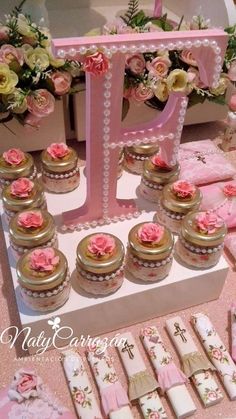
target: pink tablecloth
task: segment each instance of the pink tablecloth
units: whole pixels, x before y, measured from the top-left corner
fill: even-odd
[[[70,396],[62,368],[59,359],[59,353],[55,350],[47,352],[44,356],[33,359],[29,357],[20,359],[23,355],[20,341],[15,348],[10,350],[8,346],[0,344],[0,389],[7,385],[12,379],[15,370],[25,365],[27,360],[27,365],[36,369],[38,373],[67,407],[73,410],[73,405],[71,401]],[[175,356],[175,360],[178,365],[178,359],[165,330],[163,329],[165,320],[173,315],[181,315],[184,321],[188,324],[191,314],[201,311],[209,316],[227,347],[229,347],[228,320],[228,310],[231,302],[236,300],[236,273],[231,267],[224,288],[219,300],[198,306],[160,318],[126,328],[125,331],[130,331],[138,338],[140,329],[146,325],[153,324],[157,326],[162,335],[165,342]],[[2,231],[0,231],[0,282],[1,286],[0,297],[0,327],[1,331],[10,325],[20,326],[10,272],[8,265],[6,251]],[[193,388],[189,384],[189,389],[197,407],[197,413],[192,417],[198,419],[211,419],[215,418],[230,419],[236,419],[236,402],[230,402],[220,383],[220,386],[224,394],[224,400],[218,405],[211,407],[206,410],[203,408]],[[187,127],[185,134],[185,138],[192,140],[196,139],[196,131],[199,138],[214,138],[220,126],[217,124],[206,124],[201,128]],[[115,349],[111,350],[115,357],[115,363],[119,373],[122,382],[125,387],[127,386],[126,378]],[[163,398],[163,403],[169,418],[174,417],[165,399]],[[141,344],[139,343],[140,350],[150,371],[151,367]],[[137,407],[134,407],[133,410],[135,418],[140,418],[142,417]],[[105,336],[114,336],[114,332]],[[121,329],[115,333],[122,332]],[[195,337],[193,330],[191,329],[194,337]],[[195,339],[199,347],[199,342]]]

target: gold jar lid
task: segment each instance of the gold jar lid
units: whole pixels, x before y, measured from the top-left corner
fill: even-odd
[[[58,158],[56,159],[52,158],[50,154],[45,149],[41,154],[41,158],[42,166],[44,170],[52,173],[63,173],[69,171],[70,171],[76,168],[78,160],[78,156],[76,152],[73,148],[69,147],[68,146],[69,152],[62,158]]]
[[[124,247],[121,241],[115,236],[111,234],[103,233],[97,233],[107,235],[113,238],[115,242],[115,249],[113,253],[108,255],[97,257],[88,251],[88,246],[89,242],[92,237],[97,234],[90,234],[80,241],[77,247],[77,264],[80,268],[84,270],[92,273],[101,275],[106,273],[110,273],[120,268],[123,262],[124,258]]]
[[[139,154],[149,157],[147,156],[151,156],[159,152],[159,146],[156,144],[141,144],[139,145],[134,145],[130,147],[127,147],[127,151],[131,154]]]
[[[202,212],[200,211],[194,211],[186,215],[186,216],[183,220],[181,227],[181,236],[188,242],[198,246],[209,247],[216,246],[222,244],[227,233],[227,228],[225,222],[221,227],[217,228],[215,232],[211,234],[205,234],[197,228],[196,220],[196,216]]]
[[[53,217],[50,213],[45,210],[37,209],[30,209],[30,213],[31,212],[40,212],[42,216],[43,220],[43,224],[41,226],[34,228],[35,227],[27,228],[23,227],[18,224],[18,220],[20,215],[24,213],[29,211],[29,210],[22,211],[13,216],[9,224],[9,231],[10,239],[15,245],[19,246],[28,247],[28,248],[40,246],[46,243],[51,240],[54,236],[56,229],[55,222]]]
[[[45,291],[50,290],[62,284],[66,277],[68,270],[68,263],[66,258],[62,252],[55,248],[53,248],[55,256],[59,256],[59,262],[53,271],[48,272],[46,271],[39,271],[33,270],[30,266],[30,255],[35,249],[27,252],[19,259],[16,267],[17,277],[20,285],[23,287],[33,291],[41,292]]]
[[[0,156],[0,178],[6,180],[14,180],[21,177],[29,177],[32,173],[34,169],[34,161],[32,157],[29,153],[24,153],[25,158],[24,159],[19,165],[11,165],[6,162],[3,157],[3,155]]]
[[[8,185],[3,188],[2,195],[3,204],[6,210],[16,212],[31,208],[37,208],[41,206],[44,200],[43,188],[41,184],[37,180],[33,180],[34,186],[31,192],[28,197],[21,198],[13,195],[10,193],[10,189],[11,185]]]
[[[145,243],[140,241],[138,237],[138,230],[146,223],[145,222],[135,225],[130,231],[128,237],[128,243],[131,251],[133,255],[141,259],[153,261],[160,260],[167,258],[170,254],[174,245],[173,237],[169,229],[163,226],[164,230],[164,234],[162,238],[159,242],[155,244],[151,244]],[[158,223],[153,223],[156,224]]]
[[[160,184],[164,185],[168,183],[172,182],[178,179],[179,174],[180,170],[180,167],[178,163],[170,169],[160,168],[152,163],[151,159],[149,159],[144,162],[143,177],[147,180]]]
[[[202,195],[199,188],[195,186],[196,190],[193,196],[189,198],[181,198],[177,196],[176,195],[172,190],[172,187],[173,183],[171,183],[164,186],[162,193],[161,203],[164,208],[171,211],[178,213],[183,214],[183,215],[188,213],[191,211],[196,210],[198,209],[201,202],[202,196]]]

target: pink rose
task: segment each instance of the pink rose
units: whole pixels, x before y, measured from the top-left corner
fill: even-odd
[[[158,411],[153,411],[149,413],[148,418],[149,419],[160,419],[161,417]]]
[[[101,52],[97,52],[93,54],[86,57],[85,58],[83,64],[83,70],[86,72],[90,73],[95,76],[98,76],[103,74],[108,71],[109,65],[109,61],[107,57],[102,53]]]
[[[36,116],[29,112],[28,113],[24,120],[24,126],[29,130],[33,130],[31,131],[38,129],[40,127],[40,123],[42,118],[40,116],[40,118]]]
[[[228,71],[228,76],[231,81],[236,81],[236,60],[233,60],[231,63],[230,67]]]
[[[25,211],[19,214],[18,216],[17,223],[20,227],[27,228],[37,228],[42,226],[44,220],[43,219],[42,213],[38,210],[34,210],[36,211]]]
[[[164,227],[156,223],[153,223],[149,222],[151,223],[146,223],[142,225],[139,229],[137,234],[139,239],[142,242],[151,243],[159,243],[163,237],[164,233]]]
[[[51,78],[52,82],[53,82],[55,94],[59,95],[63,95],[67,93],[68,93],[69,90],[71,85],[72,78],[71,74],[65,71],[57,71],[53,73],[52,72]]]
[[[34,183],[30,180],[27,178],[19,178],[11,183],[10,187],[10,191],[11,195],[22,198],[25,198],[29,196],[33,189],[34,185]]]
[[[6,41],[8,39],[9,29],[8,27],[4,26],[1,25],[0,28],[0,41]]]
[[[15,373],[14,379],[10,386],[8,393],[10,400],[19,402],[20,403],[25,399],[27,399],[38,396],[42,386],[42,381],[40,377],[39,377],[32,371],[21,369]]]
[[[193,66],[193,67],[197,67],[198,65],[196,60],[195,59],[191,50],[185,49],[187,50],[183,50],[180,55],[181,60],[187,64]]]
[[[29,261],[31,269],[38,271],[49,272],[53,271],[53,270],[59,263],[59,256],[55,256],[55,252],[53,248],[42,248],[44,249],[39,248],[41,249],[36,249],[30,253],[29,257]]]
[[[155,333],[152,327],[144,327],[146,328],[142,329],[141,334],[144,336],[153,336]]]
[[[232,184],[228,184],[224,186],[223,191],[226,196],[231,198],[232,197],[236,197],[236,185]]]
[[[0,49],[0,62],[9,65],[14,61],[16,61],[22,66],[24,62],[24,58],[22,50],[20,48],[16,48],[13,46],[9,44],[4,44]]]
[[[172,186],[172,190],[177,197],[184,198],[192,198],[196,191],[196,187],[191,183],[187,181],[181,180],[174,182]]]
[[[47,153],[54,159],[62,158],[69,154],[69,150],[68,146],[64,143],[53,143],[48,147],[47,148]]]
[[[137,54],[131,55],[133,54],[128,54],[126,57],[126,68],[127,68],[135,75],[139,75],[143,74],[146,66],[146,63],[143,54]]]
[[[133,92],[132,97],[138,102],[142,102],[152,98],[153,97],[153,93],[152,89],[141,82],[133,90]]]
[[[25,158],[25,155],[20,149],[12,148],[3,153],[3,158],[5,161],[6,162],[12,166],[16,166],[22,163],[22,162]]]
[[[27,97],[27,101],[28,111],[35,116],[39,118],[45,117],[47,116],[54,111],[55,103],[55,99],[53,95],[48,91],[45,89],[38,89],[33,92],[28,96]]]
[[[204,88],[207,86],[200,80],[200,75],[198,69],[193,67],[189,67],[189,69],[187,71],[188,81],[193,87]]]
[[[212,234],[225,223],[223,221],[220,217],[213,213],[201,212],[196,217],[196,224],[200,231],[207,234]]]
[[[149,60],[146,64],[146,66],[147,70],[154,76],[160,78],[164,77],[167,75],[170,65],[171,67],[171,62],[168,57],[162,56],[158,57],[157,57],[150,62]]]
[[[159,154],[154,155],[151,159],[151,162],[156,166],[159,168],[166,169],[170,169],[170,166],[167,165],[165,161],[161,158]]]
[[[207,395],[208,400],[209,400],[213,401],[217,399],[217,393],[214,391],[212,390],[208,392]]]
[[[85,402],[85,394],[83,390],[77,390],[74,394],[74,398],[77,403],[81,405]]]
[[[221,361],[221,360],[223,357],[223,355],[220,349],[216,348],[215,348],[213,349],[212,349],[211,353],[212,357],[220,361]]]
[[[115,247],[115,242],[114,238],[107,234],[106,234],[100,233],[102,234],[97,234],[92,236],[89,241],[88,245],[88,249],[91,253],[96,255],[97,256],[103,256],[109,254],[110,254],[114,251]]]
[[[233,94],[230,99],[229,102],[229,107],[231,111],[236,112],[236,94]]]

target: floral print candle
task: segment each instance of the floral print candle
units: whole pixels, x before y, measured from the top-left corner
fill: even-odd
[[[64,193],[69,192],[78,187],[80,182],[80,173],[78,165],[78,157],[76,151],[70,147],[63,143],[52,143],[47,149],[43,151],[41,155],[42,171],[42,180],[46,188],[50,191],[56,193]]]
[[[174,181],[178,179],[180,169],[178,164],[173,167],[169,167],[165,162],[158,153],[150,159],[145,162],[144,167],[141,183],[139,187],[140,194],[149,201],[154,202],[159,202],[159,200],[162,195],[162,191],[165,185]]]
[[[10,220],[9,227],[10,242],[14,254],[17,259],[23,254],[29,250],[36,247],[48,247],[52,246],[57,247],[57,241],[56,228],[53,216],[45,210],[33,209],[19,212]]]
[[[196,212],[196,211],[188,214],[183,220],[179,238],[176,244],[176,252],[182,261],[187,265],[202,269],[211,267],[218,263],[223,249],[225,236],[227,232],[227,228],[222,218],[213,213],[203,212]]]
[[[46,209],[46,203],[44,194],[43,189],[41,185],[37,180],[33,181],[27,178],[19,178],[11,183],[10,185],[4,187],[2,193],[2,197],[4,209],[7,217],[9,219],[17,213],[23,210],[29,209],[36,208]]]
[[[164,187],[162,197],[159,204],[159,208],[156,217],[158,221],[167,226],[168,226],[173,233],[179,233],[182,221],[187,214],[192,211],[198,209],[201,202],[201,195],[200,190],[196,186],[189,182],[184,180],[179,180]]]
[[[124,249],[122,242],[116,237],[110,234],[100,233],[96,234],[91,234],[80,241],[77,248],[77,274],[79,285],[86,291],[92,294],[99,295],[105,295],[114,292],[122,285],[124,277],[123,269]]]
[[[158,152],[159,148],[159,145],[141,144],[129,147],[125,147],[124,150],[124,167],[130,172],[136,174],[142,174],[143,170],[144,162],[147,160],[153,155]]]
[[[55,310],[64,304],[69,297],[70,287],[70,277],[68,269],[68,264],[66,259],[62,252],[52,247],[46,248],[38,248],[25,253],[18,261],[16,269],[22,299],[27,306],[33,310],[44,312]]]
[[[29,153],[25,153],[19,149],[13,148],[4,152],[0,157],[0,188],[10,184],[12,181],[21,177],[27,177],[32,180],[37,177],[37,171],[32,157]]]
[[[127,270],[136,278],[148,282],[158,281],[164,279],[169,273],[172,263],[172,251],[174,243],[171,232],[165,227],[156,223],[149,222],[147,223],[141,223],[133,227],[129,233],[128,242],[128,247],[126,265]]]

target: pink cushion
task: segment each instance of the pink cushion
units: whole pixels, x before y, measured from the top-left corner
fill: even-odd
[[[220,182],[205,186],[200,188],[203,197],[201,205],[201,209],[205,211],[213,210],[218,215],[223,218],[229,228],[236,227],[236,196],[229,197],[225,195],[224,190],[225,185],[231,185],[236,187],[236,180],[225,182]]]
[[[185,179],[197,185],[207,184],[232,178],[236,174],[236,170],[226,158],[221,150],[217,147],[214,144],[211,140],[204,140],[200,141],[195,141],[183,144],[180,145],[179,154],[179,159],[181,167],[180,175],[180,179]]]

